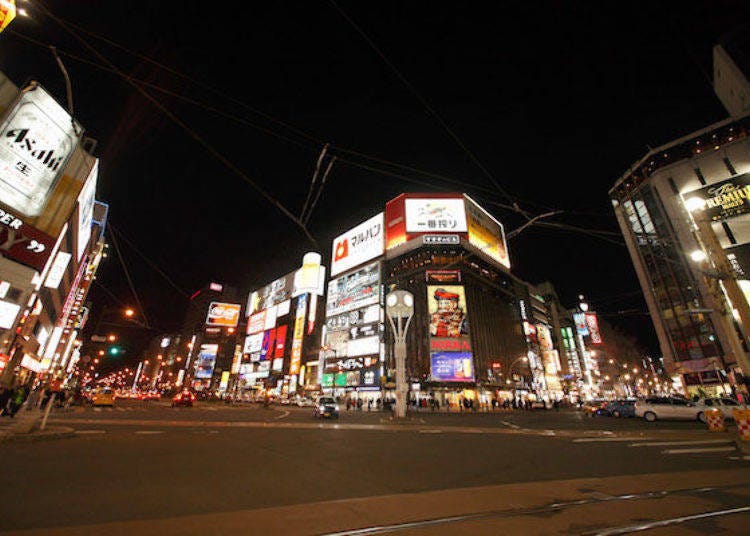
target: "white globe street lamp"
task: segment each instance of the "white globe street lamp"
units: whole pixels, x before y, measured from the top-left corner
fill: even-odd
[[[394,337],[394,355],[396,362],[396,395],[395,418],[400,419],[406,418],[406,398],[407,388],[405,375],[406,343],[406,336],[414,311],[414,297],[409,291],[396,290],[389,293],[386,297],[386,312]]]

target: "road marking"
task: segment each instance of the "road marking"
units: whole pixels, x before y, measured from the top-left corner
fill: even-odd
[[[291,413],[288,411],[284,411],[283,414],[275,418],[277,420],[279,420],[288,416]]]
[[[521,427],[518,425],[514,424],[507,421],[501,421],[502,424],[509,427],[516,429],[518,429]]]
[[[76,429],[75,434],[80,435],[89,435],[100,434],[104,434],[107,432],[104,430],[77,430]]]
[[[719,447],[705,448],[683,449],[671,449],[663,450],[661,454],[681,454],[700,453],[723,452],[735,451],[736,447],[733,446],[729,447]]]
[[[163,431],[155,430],[142,430],[140,431],[136,431],[135,434],[151,435],[152,434],[160,434],[164,433]]]
[[[608,529],[595,533],[598,536],[615,536],[648,530],[655,528],[678,524],[699,519],[736,514],[750,511],[750,506],[717,511],[713,511],[687,516],[679,517],[646,523]]]
[[[442,433],[442,430],[436,429],[421,429],[420,428],[419,433],[430,434],[438,434]]]
[[[663,441],[653,442],[633,443],[627,446],[632,447],[643,447],[647,446],[650,447],[663,446],[694,445],[700,445],[723,444],[732,443],[732,440],[725,439],[723,440],[706,440],[684,441]]]
[[[581,438],[573,439],[573,442],[577,443],[594,442],[616,442],[639,441],[644,441],[648,439],[648,438],[639,439],[641,438],[624,437],[607,437],[605,438]]]

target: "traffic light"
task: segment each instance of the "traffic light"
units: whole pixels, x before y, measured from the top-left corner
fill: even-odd
[[[122,353],[123,353],[123,349],[117,346],[110,346],[108,350],[108,354],[112,356],[116,356]]]

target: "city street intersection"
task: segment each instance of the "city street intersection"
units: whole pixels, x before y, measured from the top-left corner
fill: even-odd
[[[381,532],[493,534],[513,526],[531,534],[606,534],[605,529],[670,519],[673,524],[646,533],[669,534],[710,527],[707,533],[750,520],[744,508],[750,506],[750,464],[734,446],[735,430],[711,435],[700,423],[674,422],[647,423],[633,419],[588,418],[573,410],[541,412],[508,411],[491,414],[415,414],[404,424],[394,424],[386,413],[343,412],[339,421],[316,421],[309,408],[201,403],[192,408],[172,408],[164,401],[119,401],[114,408],[79,408],[53,414],[50,425],[75,428],[75,438],[41,442],[1,444],[0,452],[13,462],[6,465],[6,482],[0,494],[2,530],[34,534],[116,534],[223,533],[243,525],[247,533],[264,530],[294,534],[358,533],[349,531],[377,526]],[[615,512],[609,502],[619,501]]]

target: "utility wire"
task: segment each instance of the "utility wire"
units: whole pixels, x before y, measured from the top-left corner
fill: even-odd
[[[314,209],[321,195],[326,183],[327,179],[332,168],[337,159],[338,158],[334,156],[329,162],[327,167],[322,178],[320,186],[309,210],[304,221],[305,225],[308,223]]]
[[[226,112],[216,107],[149,82],[126,75],[122,75],[133,82],[155,90],[264,133],[308,150],[312,150],[312,145],[290,137],[231,113]],[[462,181],[443,175],[410,166],[329,143],[333,150],[396,168],[412,172],[455,185],[470,191],[485,192],[489,193],[494,191],[479,185]],[[386,170],[339,156],[341,162],[382,175],[401,179],[405,181],[431,188],[436,188],[434,183],[417,180],[392,171]],[[116,70],[68,52],[59,50],[60,54],[79,62],[110,73],[119,74]],[[509,205],[474,195],[484,201],[509,211],[519,213],[531,220],[531,213],[520,208],[517,204]],[[34,45],[47,48],[48,45],[15,30],[9,30],[11,34]],[[205,85],[153,60],[149,61],[194,82],[201,86]],[[548,206],[526,200],[520,200],[525,203],[539,206],[548,210],[552,210]],[[138,57],[147,57],[114,44],[119,47]],[[307,138],[317,142],[317,138],[307,134]],[[281,121],[268,116],[276,122],[286,124]],[[103,37],[97,36],[107,42],[114,43]],[[257,111],[249,106],[244,106],[253,111]],[[304,132],[291,126],[295,131]],[[443,190],[448,189],[437,187]]]
[[[305,215],[315,187],[320,170],[321,165],[324,159],[326,153],[329,147],[329,144],[325,144],[321,152],[316,163],[316,165],[311,181],[307,196],[300,214],[300,218],[304,223],[305,219]]]
[[[255,181],[210,144],[196,131],[190,127],[139,85],[121,71],[97,50],[62,21],[47,8],[44,2],[38,0],[36,5],[40,5],[47,15],[88,50],[121,77],[145,98],[155,106],[166,116],[181,128],[218,160],[239,177],[250,185],[265,199],[300,227],[312,244],[317,248],[317,242],[301,221],[282,204],[267,192]]]
[[[335,0],[329,0],[330,3],[338,12],[357,32],[396,75],[409,90],[420,102],[425,108],[440,124],[454,141],[482,171],[496,187],[501,194],[512,203],[515,203],[514,198],[504,190],[500,184],[454,131],[450,127],[420,93],[388,58],[370,38],[356,22],[348,16]]]
[[[139,308],[141,316],[143,317],[145,326],[148,327],[148,319],[144,308],[136,291],[123,257],[114,234],[110,228],[109,232],[110,238],[114,246],[119,259],[125,274],[128,283]]]

